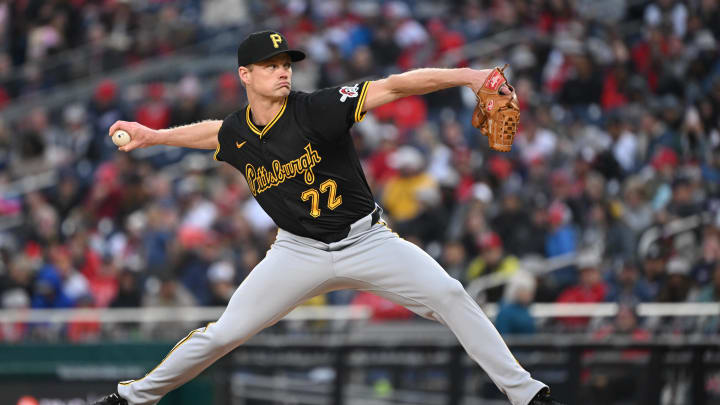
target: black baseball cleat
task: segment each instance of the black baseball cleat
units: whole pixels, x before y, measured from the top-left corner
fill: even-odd
[[[113,393],[111,394],[106,396],[102,398],[95,402],[94,403],[93,405],[128,405],[128,402],[117,394],[118,393]]]
[[[545,387],[540,390],[533,398],[528,405],[564,405],[559,402],[551,397],[549,388]]]

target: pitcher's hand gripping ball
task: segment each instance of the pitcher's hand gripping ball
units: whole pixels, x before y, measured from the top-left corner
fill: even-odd
[[[519,104],[515,90],[507,81],[503,72],[508,65],[506,64],[502,69],[497,67],[490,73],[476,95],[478,103],[473,113],[472,125],[480,130],[482,134],[488,137],[489,147],[494,150],[502,152],[510,152],[517,129],[520,113]],[[503,84],[507,90],[503,91]]]
[[[126,145],[131,141],[131,137],[130,136],[126,131],[122,130],[118,130],[113,133],[112,138],[113,143],[117,146],[121,147]]]

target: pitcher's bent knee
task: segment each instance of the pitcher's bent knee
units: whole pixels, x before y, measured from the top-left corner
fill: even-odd
[[[240,339],[228,333],[224,333],[222,334],[213,334],[213,336],[210,336],[210,341],[209,343],[213,351],[215,350],[219,350],[221,351],[231,349],[235,347],[240,344]]]
[[[210,337],[210,344],[213,349],[228,351],[231,350],[240,345],[250,338],[253,334],[252,332],[241,328],[228,328],[221,331],[215,330]]]

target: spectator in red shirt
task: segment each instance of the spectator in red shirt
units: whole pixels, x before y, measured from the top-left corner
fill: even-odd
[[[164,99],[164,94],[165,90],[162,83],[152,83],[147,86],[146,91],[149,101],[140,106],[136,112],[136,121],[145,126],[155,129],[167,128],[170,124],[171,110],[169,105]]]
[[[367,167],[375,184],[381,187],[391,178],[395,176],[397,172],[390,164],[390,156],[394,153],[397,148],[397,132],[390,125],[386,125],[390,128],[383,128],[382,133],[383,134],[378,147],[369,157]]]
[[[603,280],[598,268],[601,263],[599,257],[593,254],[584,253],[579,256],[578,263],[578,267],[580,271],[580,279],[578,284],[567,288],[561,293],[557,300],[558,303],[599,303],[604,301],[608,289],[606,284]],[[586,317],[567,317],[559,319],[563,324],[569,328],[575,329],[586,327],[590,319]]]
[[[612,67],[604,79],[601,100],[602,107],[606,110],[610,110],[623,107],[628,103],[628,98],[626,94],[629,77],[627,69],[622,65],[618,64]]]
[[[122,172],[120,166],[114,161],[103,163],[98,169],[94,176],[94,181],[85,201],[85,212],[94,220],[98,221],[104,218],[115,218],[119,211],[123,196],[125,194],[123,185],[120,180]],[[123,156],[119,154],[116,156]]]
[[[371,320],[374,322],[379,322],[395,320],[404,320],[412,318],[412,312],[404,307],[384,298],[365,291],[358,291],[351,303],[351,305],[358,306],[367,306],[371,308],[372,312]]]
[[[424,99],[419,96],[410,96],[386,104],[373,110],[374,115],[378,120],[391,122],[397,127],[401,134],[406,134],[411,130],[418,128],[427,121],[427,105]]]
[[[653,27],[647,29],[644,40],[638,43],[631,51],[631,57],[636,71],[646,77],[650,87],[654,92],[657,88],[660,73],[659,69],[663,64],[663,59],[669,51],[669,40],[660,29]]]

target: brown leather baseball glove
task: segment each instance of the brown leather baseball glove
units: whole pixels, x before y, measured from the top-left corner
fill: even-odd
[[[507,63],[503,68],[496,67],[488,76],[476,95],[478,102],[472,116],[472,125],[480,130],[488,139],[490,148],[497,151],[506,152],[510,151],[516,134],[520,115],[519,103],[514,88],[508,84],[503,72],[508,67]]]

